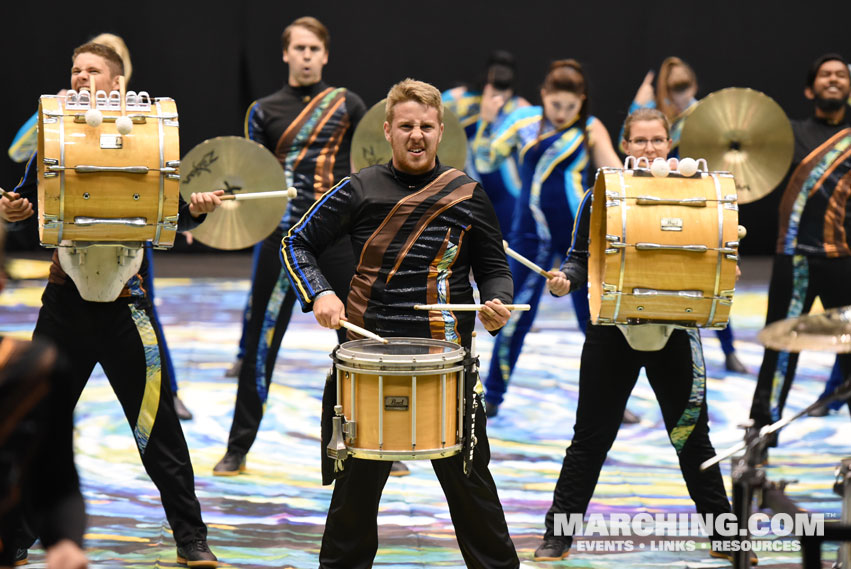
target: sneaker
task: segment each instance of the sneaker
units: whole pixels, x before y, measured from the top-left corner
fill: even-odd
[[[246,469],[246,456],[244,454],[229,450],[219,462],[214,466],[213,475],[218,476],[235,476],[245,471]]]
[[[742,374],[748,374],[749,372],[742,362],[741,362],[734,351],[726,356],[725,361],[725,366],[726,370],[733,373]]]
[[[628,409],[624,409],[624,414],[622,420],[622,424],[638,424],[641,420],[639,416],[632,412]]]
[[[403,463],[398,461],[394,461],[391,467],[390,476],[394,476],[399,477],[409,475],[410,471],[408,467]]]
[[[191,567],[195,567],[214,568],[218,566],[218,561],[216,557],[210,550],[206,540],[199,539],[177,547],[177,563]]]
[[[570,542],[561,538],[553,537],[549,538],[545,538],[535,551],[533,561],[558,561],[567,558],[569,554]]]
[[[820,405],[815,407],[806,414],[811,417],[823,417],[827,416],[830,412],[830,410],[827,405]]]
[[[175,395],[174,398],[174,404],[175,410],[177,415],[180,420],[193,420],[193,415],[183,403],[179,396]]]
[[[711,549],[709,553],[710,557],[722,559],[733,562],[735,553],[734,552],[720,551],[716,551],[715,549]],[[758,557],[754,552],[750,552],[750,565],[754,566],[758,564]]]
[[[14,559],[14,566],[20,566],[28,564],[28,548],[17,548]]]
[[[237,358],[229,369],[224,373],[225,377],[238,377],[241,371],[242,363],[242,358]]]

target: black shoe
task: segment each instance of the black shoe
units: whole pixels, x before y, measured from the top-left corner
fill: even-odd
[[[535,551],[533,561],[556,561],[564,559],[569,556],[570,542],[562,538],[554,537],[550,538],[545,538]]]
[[[28,549],[24,548],[17,548],[16,551],[14,561],[14,566],[20,566],[28,564]]]
[[[175,410],[177,415],[180,420],[193,420],[193,415],[184,404],[181,400],[178,395],[174,395],[174,404]]]
[[[736,352],[732,352],[726,356],[725,361],[725,366],[726,370],[734,373],[741,374],[747,374],[750,372],[739,359],[735,353]]]
[[[206,540],[199,539],[177,547],[177,563],[191,567],[197,567],[214,568],[218,566],[218,561],[216,557],[210,550]]]
[[[225,377],[237,377],[240,375],[242,364],[242,358],[237,358],[229,369],[224,373]]]
[[[410,471],[408,467],[403,463],[398,461],[394,461],[391,467],[390,476],[394,476],[399,477],[409,475]]]
[[[636,424],[640,423],[641,417],[632,412],[628,409],[624,409],[624,414],[622,420],[622,424]]]
[[[824,417],[830,414],[830,410],[827,405],[820,405],[807,412],[808,416],[813,417]]]
[[[489,403],[485,402],[485,413],[487,418],[492,418],[497,416],[499,409],[499,405],[495,403]]]
[[[227,451],[225,455],[215,466],[213,470],[213,475],[218,476],[235,476],[246,470],[246,457],[244,454],[233,451]]]

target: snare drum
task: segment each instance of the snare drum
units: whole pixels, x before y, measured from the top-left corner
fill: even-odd
[[[722,328],[726,326],[733,298],[738,257],[738,215],[736,190],[733,176],[723,172],[698,172],[695,176],[685,177],[675,174],[659,178],[642,169],[630,170],[603,168],[598,173],[594,189],[589,236],[589,299],[592,321],[596,324],[660,323],[702,328]]]
[[[150,100],[145,93],[127,92],[126,111],[134,124],[130,134],[118,134],[115,120],[121,113],[120,97],[116,91],[108,97],[101,91],[95,105],[102,113],[103,121],[99,127],[88,126],[85,115],[92,106],[87,93],[70,91],[67,96],[44,95],[40,99],[38,119],[38,208],[40,241],[47,246],[59,246],[63,241],[86,242],[151,242],[158,247],[172,247],[176,233],[179,192],[179,155],[178,118],[175,102],[167,98]]]
[[[444,340],[409,338],[389,338],[389,345],[367,339],[346,342],[338,348],[334,357],[336,370],[337,404],[342,407],[345,418],[346,446],[353,457],[375,460],[430,459],[448,457],[461,451],[461,429],[463,424],[464,348]]]

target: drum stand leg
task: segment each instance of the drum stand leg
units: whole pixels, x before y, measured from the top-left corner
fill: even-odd
[[[757,466],[759,458],[766,442],[760,438],[758,430],[751,428],[747,428],[745,436],[746,449],[744,456],[736,457],[732,459],[731,475],[733,483],[733,512],[737,520],[737,538],[741,541],[750,539],[748,521],[751,515],[755,491],[759,491],[763,488],[765,481],[765,472]],[[734,552],[732,565],[734,569],[750,569],[750,551],[739,550]],[[741,535],[741,529],[745,529],[745,535]]]

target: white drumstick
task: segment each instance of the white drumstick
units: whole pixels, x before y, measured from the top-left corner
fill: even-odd
[[[263,192],[254,192],[250,193],[225,195],[220,197],[221,201],[233,200],[237,201],[255,199],[280,198],[280,197],[295,198],[297,194],[297,190],[294,188],[290,188],[286,190]]]
[[[546,278],[549,279],[553,278],[548,272],[536,264],[510,248],[507,241],[503,240],[504,249],[506,254],[537,273]]]
[[[486,306],[483,304],[422,304],[414,305],[414,310],[426,310],[430,311],[434,310],[441,311],[480,311]],[[527,311],[531,309],[530,304],[503,304],[503,306],[509,310],[523,311]]]
[[[380,342],[387,345],[390,341],[382,337],[361,327],[344,320],[340,321],[341,326],[345,328],[363,336]]]

